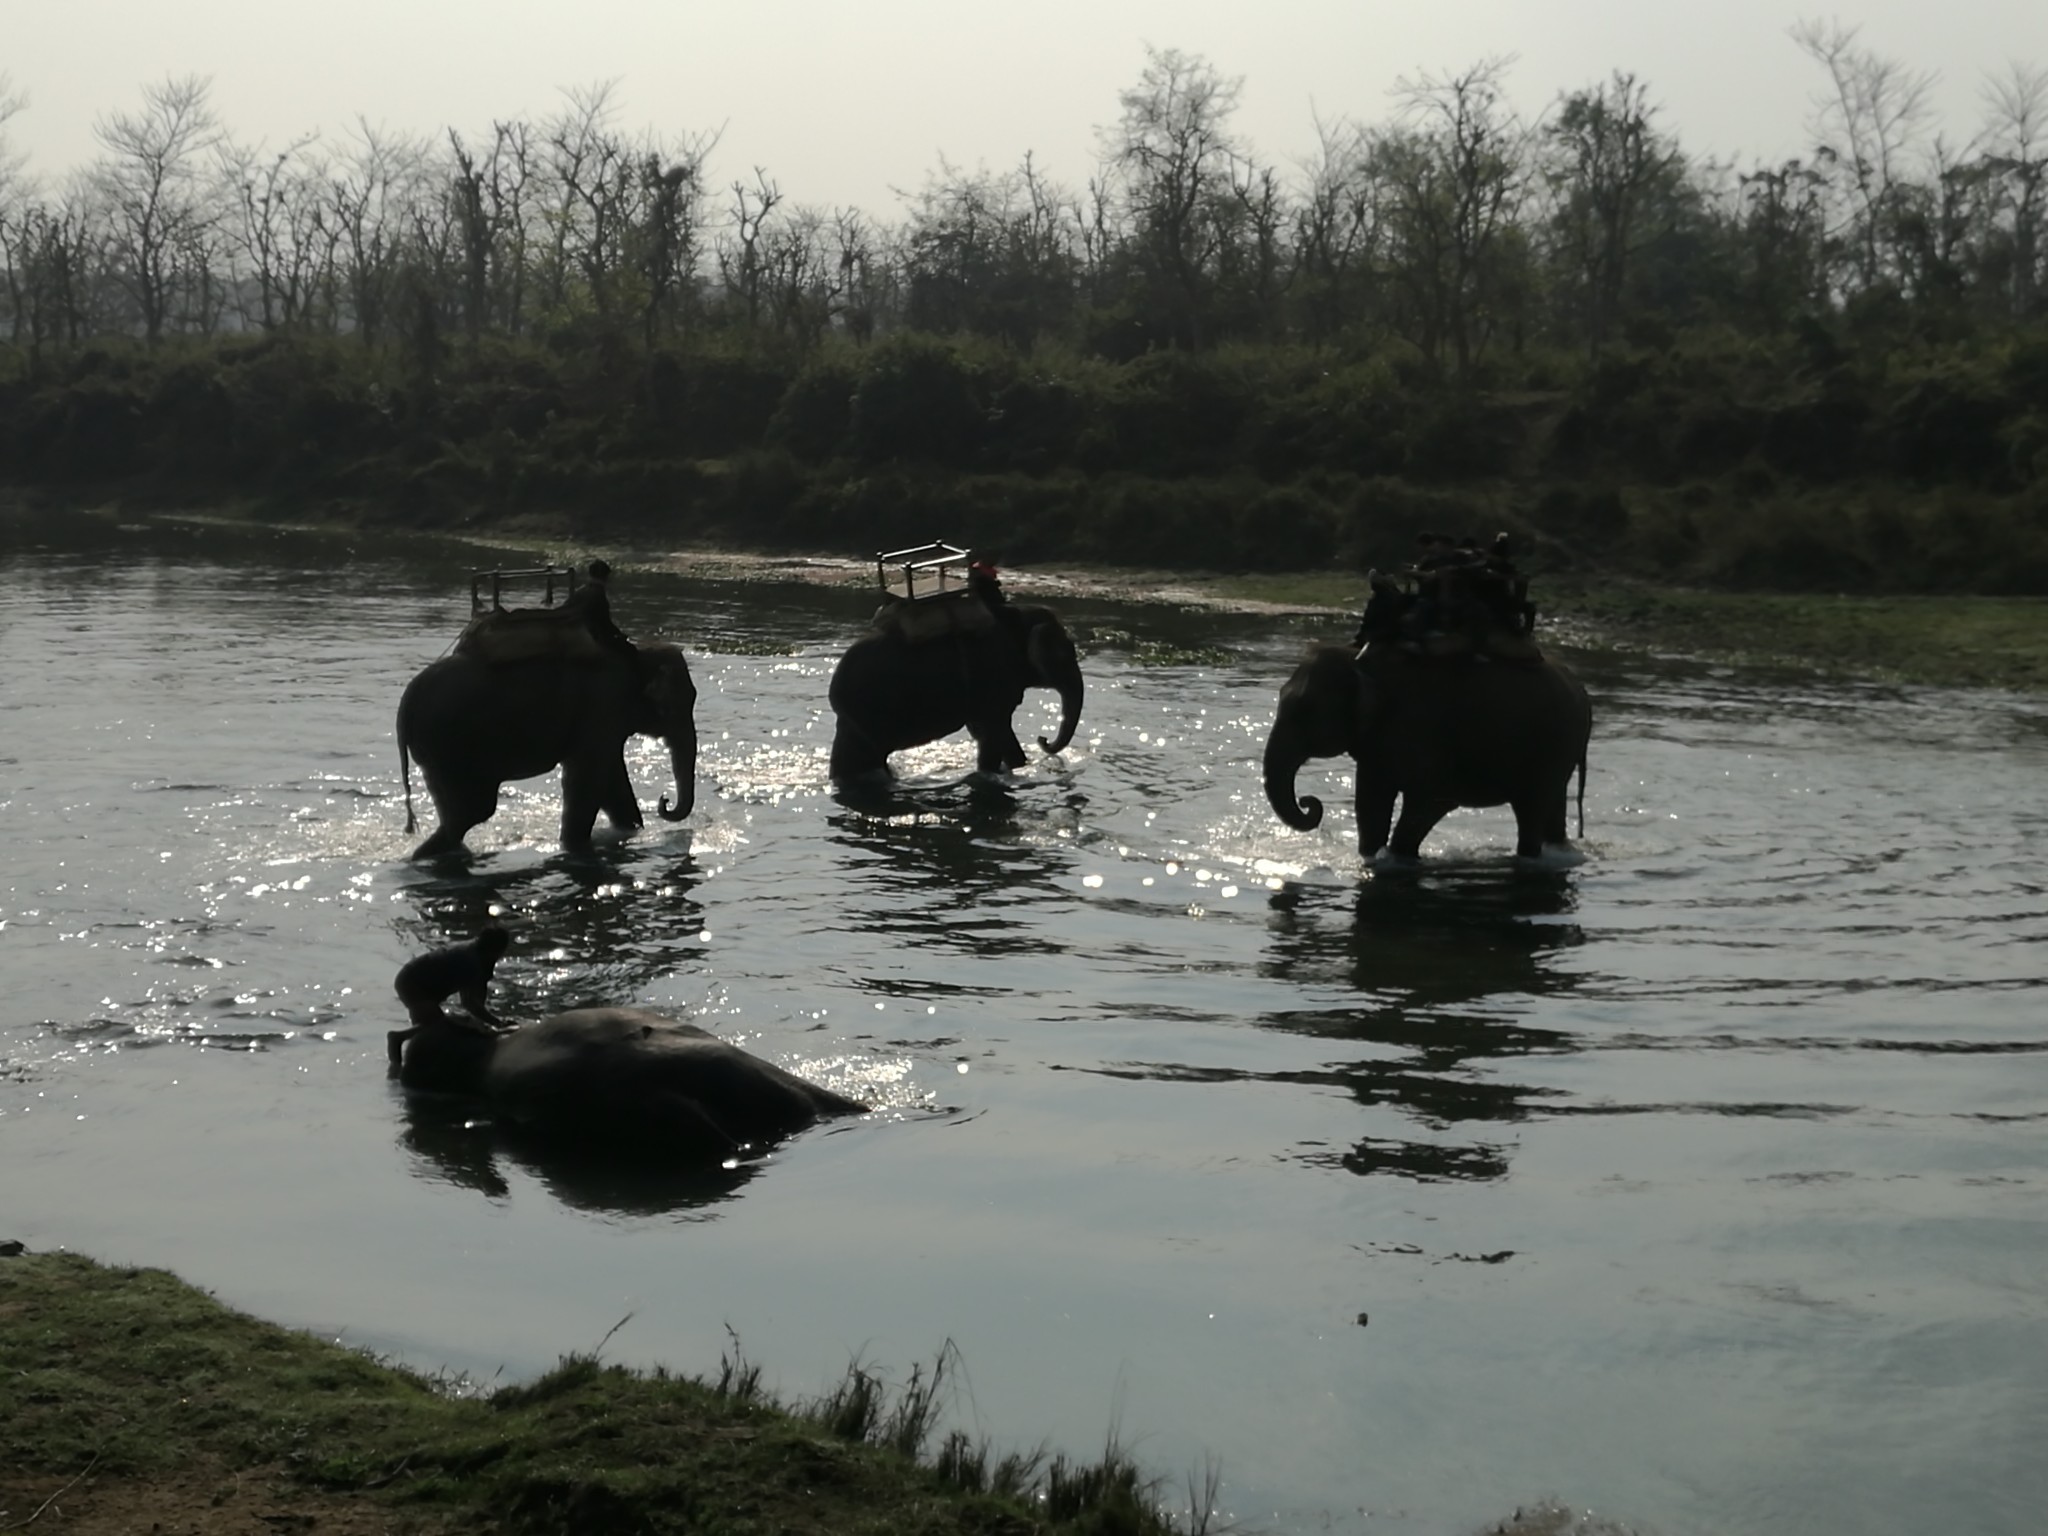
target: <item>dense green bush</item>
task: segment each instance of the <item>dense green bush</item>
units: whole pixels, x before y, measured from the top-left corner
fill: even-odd
[[[767,434],[768,441],[784,448],[799,459],[814,463],[827,462],[844,451],[849,437],[853,398],[859,379],[852,359],[835,354],[813,361],[790,382],[771,417]]]
[[[648,350],[601,328],[557,326],[541,341],[405,335],[386,346],[284,335],[0,352],[0,478],[85,492],[361,507],[367,514],[454,523],[536,512],[589,532],[657,530],[667,538],[864,551],[949,536],[1013,559],[1250,569],[1402,564],[1422,528],[1483,538],[1506,528],[1539,560],[1746,586],[1911,591],[2048,592],[2048,334],[2023,330],[1989,343],[1867,341],[1875,310],[1854,325],[1811,322],[1774,341],[1712,329],[1633,338],[1599,357],[1499,354],[1500,389],[1452,386],[1408,347],[1147,349],[1120,360],[1042,341],[1026,352],[983,339],[899,333],[868,343],[830,334],[807,352],[750,347],[724,331]]]
[[[848,443],[851,454],[863,464],[926,463],[952,468],[964,468],[975,458],[987,420],[983,378],[959,347],[937,338],[911,333],[889,338],[866,351],[850,404]]]

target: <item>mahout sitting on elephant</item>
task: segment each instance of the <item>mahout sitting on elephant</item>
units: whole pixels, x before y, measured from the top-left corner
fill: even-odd
[[[634,734],[658,736],[667,743],[676,780],[676,804],[661,796],[657,809],[664,821],[682,821],[694,809],[696,764],[695,687],[682,651],[669,644],[632,644],[611,625],[608,607],[593,599],[580,608],[572,602],[559,608],[489,612],[472,621],[453,653],[431,664],[409,682],[398,705],[397,736],[406,788],[407,832],[415,831],[409,764],[418,759],[439,825],[412,855],[423,858],[459,849],[467,832],[496,813],[501,784],[562,768],[561,844],[568,849],[586,848],[599,810],[621,831],[641,828],[645,820],[624,763],[624,740]],[[602,578],[583,590],[602,597]]]
[[[689,1024],[637,1007],[598,1007],[569,1010],[506,1033],[483,1033],[444,1021],[391,1032],[392,1070],[406,1088],[471,1097],[529,1136],[570,1151],[718,1162],[804,1128],[824,1117],[867,1113],[868,1106],[825,1089]]]
[[[1307,759],[1348,754],[1355,760],[1358,847],[1368,859],[1384,848],[1398,858],[1415,859],[1427,834],[1453,808],[1510,805],[1517,821],[1517,856],[1531,858],[1568,841],[1567,802],[1572,774],[1578,773],[1580,834],[1591,710],[1585,690],[1570,670],[1535,651],[1533,659],[1509,660],[1480,651],[1442,657],[1421,654],[1397,640],[1380,639],[1356,654],[1340,646],[1316,646],[1284,685],[1264,753],[1263,776],[1268,802],[1288,826],[1308,831],[1321,823],[1323,804],[1313,796],[1296,797],[1295,776]]]
[[[977,768],[985,773],[1019,768],[1029,761],[1010,722],[1028,687],[1054,688],[1061,698],[1061,722],[1055,738],[1038,742],[1050,754],[1065,750],[1078,724],[1084,688],[1075,644],[1055,614],[1045,607],[1008,601],[994,583],[992,570],[969,589],[934,598],[886,601],[870,632],[849,646],[832,674],[828,695],[836,717],[829,772],[837,780],[887,772],[891,752],[938,740],[965,726],[977,743]],[[952,612],[956,607],[972,618],[971,624]],[[923,622],[928,614],[947,622]]]

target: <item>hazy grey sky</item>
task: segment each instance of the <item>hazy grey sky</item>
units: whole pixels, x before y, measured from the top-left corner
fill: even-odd
[[[363,0],[319,6],[267,0],[8,0],[0,70],[31,103],[4,131],[37,173],[52,177],[94,156],[94,119],[138,105],[143,84],[173,74],[209,74],[220,119],[241,139],[279,144],[308,129],[335,137],[360,115],[392,129],[487,131],[492,118],[548,116],[565,88],[617,78],[621,128],[724,133],[709,170],[716,186],[764,166],[796,203],[853,203],[886,217],[898,209],[892,188],[916,189],[942,154],[957,165],[1009,168],[1029,150],[1055,179],[1079,184],[1094,166],[1095,128],[1116,120],[1118,93],[1138,80],[1148,44],[1198,54],[1245,82],[1237,128],[1265,158],[1288,166],[1313,148],[1315,116],[1381,120],[1397,77],[1454,70],[1495,54],[1518,56],[1507,82],[1515,104],[1532,115],[1559,93],[1626,68],[1645,80],[1688,150],[1744,160],[1802,150],[1802,121],[1822,76],[1786,36],[1801,15],[1861,24],[1864,46],[1942,76],[1936,103],[1952,138],[1975,131],[1981,78],[2016,61],[2048,66],[2048,4],[2041,0],[1854,0],[1832,7],[1763,0],[1263,0],[755,0]]]

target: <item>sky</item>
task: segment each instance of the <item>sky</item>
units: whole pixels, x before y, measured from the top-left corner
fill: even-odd
[[[1118,118],[1118,95],[1140,80],[1148,46],[1198,55],[1244,84],[1234,128],[1267,162],[1289,169],[1314,151],[1317,120],[1384,121],[1396,82],[1512,54],[1507,92],[1525,116],[1619,68],[1637,74],[1688,152],[1747,163],[1801,153],[1820,71],[1787,36],[1802,17],[1859,25],[1861,45],[1913,68],[1938,72],[1937,119],[1953,140],[1967,139],[1981,123],[1980,83],[2016,62],[2048,67],[2048,4],[2040,0],[1845,0],[1830,8],[1769,0],[1339,0],[814,0],[673,0],[360,0],[318,7],[275,0],[2,0],[0,71],[29,103],[0,132],[47,181],[93,159],[95,121],[139,107],[145,84],[190,74],[210,77],[216,115],[238,140],[278,147],[311,130],[336,140],[360,117],[387,129],[487,135],[493,119],[548,117],[570,89],[616,80],[617,127],[678,138],[718,134],[707,175],[716,188],[766,169],[792,204],[851,205],[888,220],[940,165],[1008,170],[1028,152],[1053,179],[1078,188],[1096,166],[1098,131]]]

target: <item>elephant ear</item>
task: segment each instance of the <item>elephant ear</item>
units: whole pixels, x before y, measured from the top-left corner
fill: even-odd
[[[1061,664],[1071,665],[1072,645],[1056,620],[1047,615],[1030,624],[1025,635],[1025,650],[1033,675],[1041,680],[1057,678]]]

